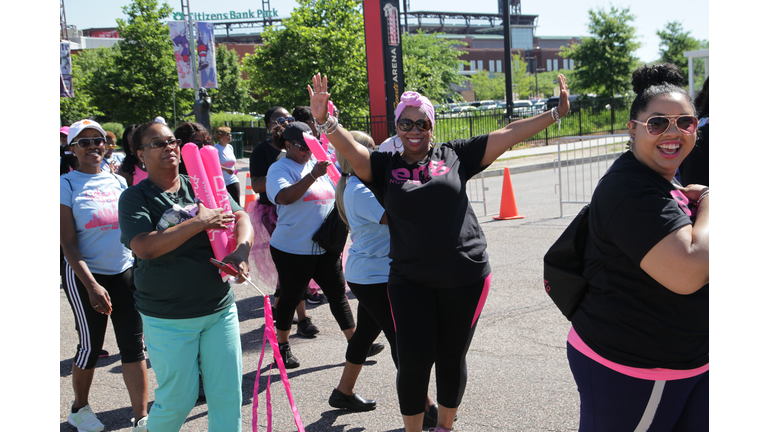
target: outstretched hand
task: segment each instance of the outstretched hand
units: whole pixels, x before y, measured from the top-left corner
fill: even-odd
[[[559,117],[562,118],[568,113],[570,106],[569,97],[568,99],[569,93],[568,86],[566,83],[566,79],[564,75],[560,74],[558,75],[559,85],[559,90],[560,90],[558,107],[557,108]]]
[[[308,90],[310,101],[310,107],[313,116],[319,124],[323,124],[327,120],[328,112],[328,100],[330,99],[330,95],[328,92],[327,77],[325,76],[321,78],[320,72],[312,77],[312,86],[308,86]]]

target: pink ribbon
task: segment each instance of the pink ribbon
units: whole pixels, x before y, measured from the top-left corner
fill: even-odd
[[[261,368],[265,353],[266,343],[268,339],[273,352],[273,356],[277,362],[280,376],[286,391],[290,406],[294,416],[295,423],[299,432],[305,432],[298,410],[294,401],[292,395],[286,369],[284,363],[280,354],[271,309],[271,303],[268,296],[264,296],[265,330],[261,353],[256,372],[253,395],[252,424],[252,428],[253,432],[258,432],[257,414],[258,404],[258,390]],[[269,374],[266,390],[267,432],[272,432],[272,410],[270,386],[272,373]],[[272,363],[270,363],[269,373],[272,368]]]

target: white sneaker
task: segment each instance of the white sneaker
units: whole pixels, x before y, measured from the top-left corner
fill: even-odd
[[[147,432],[147,425],[146,427],[148,417],[145,416],[140,419],[136,424],[136,426],[132,428],[132,432]],[[135,419],[132,419],[132,424],[134,420]]]
[[[77,428],[78,432],[99,432],[104,430],[104,426],[97,418],[88,405],[86,405],[77,412],[75,413],[71,413],[68,417],[68,422]]]

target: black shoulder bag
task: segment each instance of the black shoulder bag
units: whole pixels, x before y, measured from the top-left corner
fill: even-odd
[[[566,318],[570,321],[587,293],[589,286],[588,282],[606,262],[604,261],[590,271],[589,275],[584,275],[584,255],[589,234],[589,205],[585,205],[561,235],[548,250],[544,257],[544,282],[546,292]]]
[[[326,217],[323,223],[314,235],[312,239],[317,245],[326,250],[335,254],[339,254],[343,251],[349,231],[348,227],[342,220],[334,203],[333,209]]]

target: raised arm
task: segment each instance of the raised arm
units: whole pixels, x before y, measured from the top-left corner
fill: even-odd
[[[511,123],[505,127],[490,133],[485,153],[482,161],[482,165],[489,165],[510,148],[514,145],[527,140],[556,122],[551,109],[543,113],[536,116],[516,121]],[[569,111],[568,87],[564,76],[561,73],[558,77],[560,90],[559,103],[556,109],[560,118],[564,117]]]
[[[363,181],[372,181],[372,173],[370,161],[370,154],[364,146],[356,142],[350,133],[342,127],[339,124],[332,133],[333,127],[326,134],[333,147],[337,150],[349,161],[358,177]],[[319,73],[312,77],[312,86],[308,86],[308,90],[310,99],[310,107],[313,115],[319,125],[325,125],[329,118],[328,111],[328,103],[330,96],[328,92],[327,77],[321,77]]]

